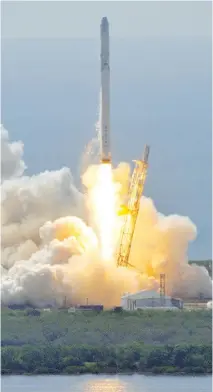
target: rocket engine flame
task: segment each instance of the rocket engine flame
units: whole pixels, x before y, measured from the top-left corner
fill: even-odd
[[[113,173],[111,164],[100,164],[97,168],[97,174],[96,181],[90,192],[91,199],[91,207],[94,213],[94,218],[100,243],[101,256],[104,261],[111,260],[113,256],[115,241],[116,213],[116,194],[115,185],[113,182]]]

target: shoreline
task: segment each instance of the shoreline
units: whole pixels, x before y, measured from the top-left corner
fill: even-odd
[[[40,375],[51,374],[60,375],[103,374],[111,375],[116,374],[130,375],[134,374],[155,375],[205,375],[212,374],[212,316],[211,312],[202,311],[198,313],[195,311],[184,313],[149,311],[131,314],[110,312],[98,314],[94,313],[69,314],[65,312],[41,312],[39,316],[29,315],[28,311],[18,311],[4,310],[2,316],[1,366],[3,375]]]
[[[78,371],[71,373],[65,371],[59,372],[50,371],[44,372],[28,372],[20,371],[8,373],[1,371],[1,376],[18,376],[22,375],[31,376],[42,376],[46,375],[63,376],[70,376],[75,375],[73,376],[90,375],[105,375],[107,376],[112,375],[112,376],[116,375],[135,376],[133,375],[154,376],[166,376],[164,375],[171,376],[212,376],[212,371],[208,372],[184,371],[177,368],[170,369],[173,371],[163,371],[163,368],[159,366],[154,372],[150,370],[144,371],[133,371],[123,370],[119,369],[118,371],[111,369],[111,371],[103,370],[105,371],[97,371],[91,372],[85,369],[80,369],[83,371]],[[161,372],[155,371],[157,370],[162,370]]]
[[[1,377],[8,376],[6,377],[15,376],[30,376],[28,377],[35,376],[82,376],[86,375],[101,376],[133,376],[137,375],[144,376],[157,376],[155,377],[164,376],[188,376],[205,377],[207,376],[212,377],[212,371],[211,373],[205,372],[207,373],[200,373],[192,372],[188,373],[184,372],[176,372],[172,373],[168,372],[163,373],[143,372],[136,372],[132,373],[128,372],[113,372],[115,373],[109,372],[110,373],[105,372],[93,373],[89,372],[81,373],[71,373],[73,374],[67,373],[20,373],[16,372],[18,373],[11,373],[7,374],[5,373],[1,373]]]

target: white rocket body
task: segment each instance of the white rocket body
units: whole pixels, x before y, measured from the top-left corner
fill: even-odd
[[[100,31],[101,37],[101,99],[100,122],[100,155],[101,163],[111,163],[110,138],[110,77],[109,54],[109,24],[107,18],[103,16],[101,23]]]

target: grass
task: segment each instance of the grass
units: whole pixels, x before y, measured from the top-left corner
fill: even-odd
[[[37,316],[28,315],[28,310],[11,310],[7,308],[2,308],[2,345],[23,345],[28,344],[32,345],[43,344],[50,342],[55,345],[72,345],[87,344],[97,346],[101,344],[111,344],[115,345],[134,342],[143,342],[146,344],[156,344],[160,345],[169,344],[173,345],[178,344],[211,344],[212,340],[212,331],[211,327],[212,317],[211,311],[203,310],[183,311],[175,311],[145,310],[134,312],[123,312],[119,314],[109,311],[105,311],[100,313],[90,312],[83,312],[69,313],[65,310],[53,310],[49,312],[43,311]]]

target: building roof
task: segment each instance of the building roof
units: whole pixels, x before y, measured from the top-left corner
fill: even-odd
[[[134,293],[130,294],[132,293],[125,294],[123,297],[122,295],[122,299],[133,299],[133,300],[145,298],[160,298],[160,293],[156,291],[152,290],[141,290],[141,291]],[[166,296],[164,297],[169,299],[172,297]]]

